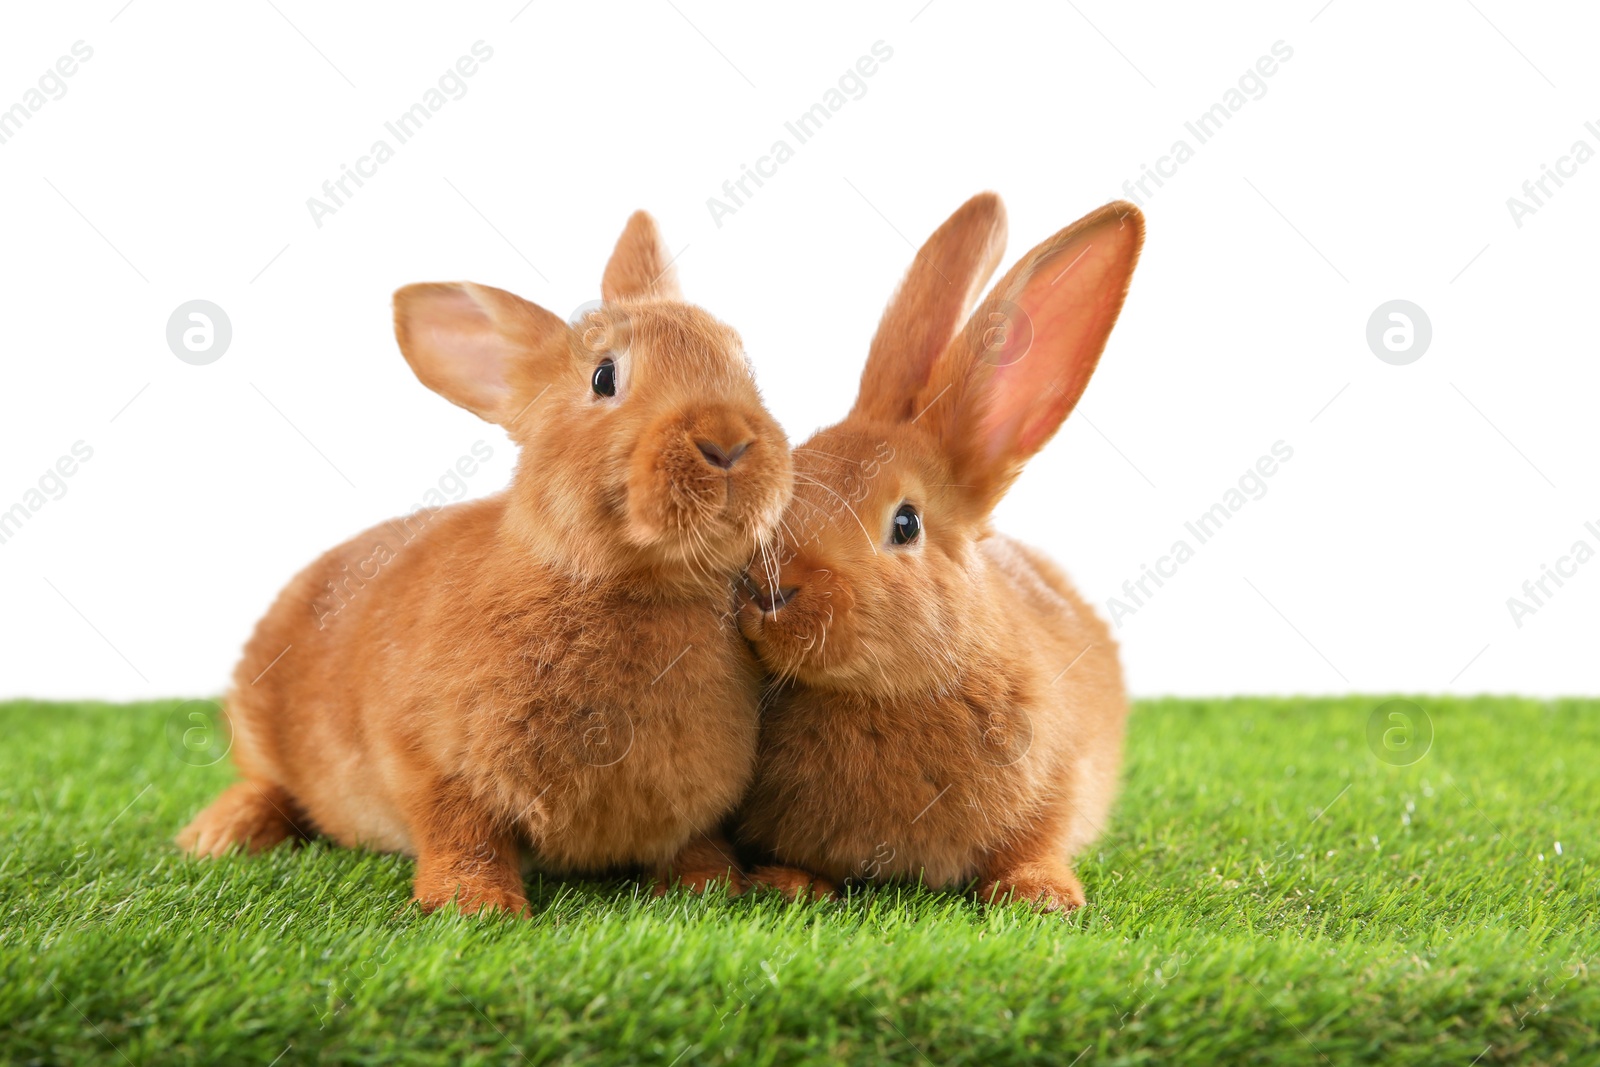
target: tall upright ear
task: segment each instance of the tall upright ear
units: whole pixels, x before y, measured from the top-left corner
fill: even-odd
[[[512,294],[494,288],[464,283],[416,283],[397,290],[393,300],[396,336],[402,353],[421,382],[452,402],[491,422],[506,424],[515,416],[513,366],[568,327],[555,315]]]
[[[852,416],[898,422],[912,417],[914,400],[927,380],[933,364],[955,334],[997,266],[1004,249],[1007,228],[1003,204],[996,194],[984,191],[968,200],[927,239],[888,305],[872,342]]]
[[[1135,206],[1116,201],[1084,217],[1033,249],[1003,278],[940,357],[918,401],[931,430],[936,433],[962,484],[970,485],[987,507],[995,505],[1025,464],[1051,438],[1083,394],[1122,307],[1143,242],[1145,220]]]
[[[607,265],[602,280],[602,299],[608,303],[621,301],[682,300],[671,257],[660,235],[654,219],[646,212],[639,210],[630,217]]]

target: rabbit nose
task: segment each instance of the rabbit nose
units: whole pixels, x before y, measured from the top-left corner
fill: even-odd
[[[799,591],[799,586],[781,586],[771,590],[765,589],[752,578],[747,577],[745,581],[746,588],[755,604],[764,612],[774,614],[786,605]]]
[[[728,448],[709,440],[697,440],[696,445],[706,461],[714,466],[724,470],[730,469],[745,451],[750,442],[745,441]]]

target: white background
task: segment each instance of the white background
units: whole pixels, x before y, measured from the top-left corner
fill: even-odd
[[[1468,2],[1042,5],[917,0],[769,13],[757,5],[653,0],[611,10],[544,0],[400,7],[106,0],[11,8],[0,43],[0,108],[12,105],[79,39],[94,55],[1,151],[0,511],[13,505],[79,439],[94,455],[0,552],[0,695],[125,698],[218,693],[252,624],[293,571],[336,541],[411,506],[480,438],[496,449],[471,494],[504,486],[514,458],[502,435],[420,387],[397,354],[388,295],[408,281],[467,278],[511,289],[562,314],[597,296],[602,264],[628,212],[645,206],[661,221],[688,295],[741,330],[772,408],[795,441],[844,413],[880,309],[924,236],[972,192],[998,190],[1011,213],[1007,261],[1121,190],[1159,157],[1278,40],[1294,57],[1146,203],[1149,241],[1121,322],[1081,407],[1000,508],[1000,527],[1048,548],[1101,607],[1280,439],[1295,457],[1118,632],[1137,694],[1346,691],[1596,693],[1600,561],[1591,562],[1517,628],[1505,602],[1600,520],[1596,473],[1598,159],[1516,227],[1505,201],[1600,123],[1599,19],[1591,6]],[[494,58],[319,229],[305,205],[481,39]],[[758,157],[880,39],[894,56],[748,203],[716,225],[705,202]],[[172,309],[195,297],[217,302],[232,318],[233,346],[209,367],[180,363],[164,340]],[[1380,363],[1364,341],[1368,315],[1395,297],[1417,302],[1432,318],[1433,346],[1409,367]]]

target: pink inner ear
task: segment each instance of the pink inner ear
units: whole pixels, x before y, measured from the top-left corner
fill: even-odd
[[[1113,228],[1090,233],[1038,264],[1013,303],[1024,313],[1026,325],[1013,329],[998,354],[991,357],[990,397],[982,428],[991,460],[1009,456],[1020,462],[1037,452],[1059,427],[1084,393],[1118,314],[1132,265],[1130,242]]]
[[[433,291],[413,308],[411,328],[417,344],[408,355],[422,382],[451,401],[489,419],[510,396],[507,369],[513,348],[467,288],[454,286]]]
[[[506,377],[507,344],[503,336],[480,313],[475,320],[458,324],[453,328],[442,328],[437,331],[443,351],[454,366],[454,372],[463,390],[497,402],[509,392]]]

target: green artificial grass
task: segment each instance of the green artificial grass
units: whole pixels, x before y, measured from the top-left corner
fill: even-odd
[[[0,1060],[9,1063],[411,1063],[902,1064],[1371,1063],[1398,1064],[1593,1063],[1600,1059],[1595,827],[1600,824],[1600,701],[1414,698],[1433,722],[1432,748],[1414,764],[1418,735],[1386,738],[1387,712],[1368,730],[1380,699],[1145,701],[1132,717],[1123,796],[1111,831],[1078,865],[1091,905],[1066,920],[909,887],[858,888],[845,902],[791,905],[768,893],[727,901],[676,893],[658,901],[632,882],[531,883],[532,920],[423,916],[408,906],[409,860],[318,845],[209,863],[178,855],[170,837],[232,777],[227,761],[205,767],[205,740],[177,702],[131,705],[10,703],[0,709]]]

